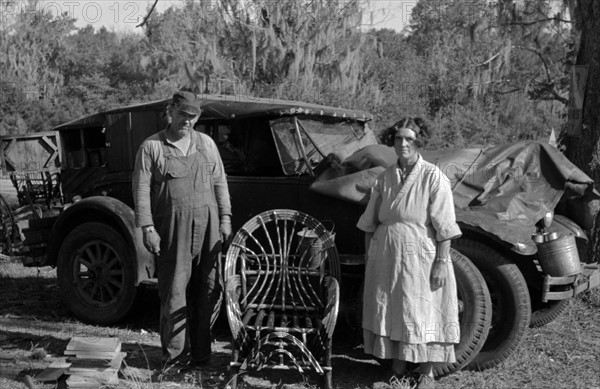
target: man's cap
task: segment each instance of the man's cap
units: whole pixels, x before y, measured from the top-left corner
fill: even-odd
[[[195,94],[190,92],[184,91],[177,91],[173,96],[173,106],[182,111],[190,114],[199,115],[201,114],[200,104]]]

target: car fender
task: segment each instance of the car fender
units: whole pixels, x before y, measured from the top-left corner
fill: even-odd
[[[462,238],[471,238],[485,243],[492,246],[499,248],[503,250],[510,249],[512,245],[509,243],[504,241],[494,234],[487,231],[478,226],[474,226],[461,221],[457,221],[462,233]]]
[[[587,234],[583,228],[578,225],[573,221],[565,216],[561,215],[554,215],[552,224],[547,228],[547,232],[556,232],[560,235],[573,235],[579,239],[588,240]]]
[[[143,234],[140,228],[136,228],[133,209],[118,199],[105,196],[92,196],[76,202],[71,205],[63,212],[59,216],[50,234],[47,251],[48,257],[46,265],[56,266],[58,254],[61,245],[65,237],[77,226],[87,222],[101,222],[111,226],[121,233],[132,250],[132,254],[135,258],[136,274],[136,285],[143,281],[153,277],[155,268],[154,256],[146,249],[143,243]]]
[[[508,242],[504,241],[497,236],[484,230],[479,227],[460,222],[458,222],[464,237],[468,236],[477,237],[491,246],[503,251],[510,250],[520,255],[534,255],[537,251],[537,247],[534,243],[521,245],[512,245]],[[546,230],[547,233],[555,232],[561,235],[571,235],[575,236],[581,261],[584,261],[588,239],[588,235],[584,229],[565,216],[555,214],[552,223]]]

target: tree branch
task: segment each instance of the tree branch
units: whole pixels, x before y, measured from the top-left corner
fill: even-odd
[[[549,69],[547,61],[541,52],[535,49],[524,46],[516,45],[514,45],[511,47],[524,50],[529,51],[537,55],[541,60],[544,66],[548,82],[552,82],[553,81],[550,75]]]
[[[494,93],[499,94],[508,94],[516,92],[521,90],[523,88],[515,88],[510,90],[504,91],[494,91]]]
[[[148,13],[140,24],[135,27],[141,27],[147,24],[148,19],[154,10],[158,2],[158,0],[155,0],[151,8]]]
[[[511,47],[518,49],[529,51],[537,55],[541,60],[543,64],[546,75],[548,89],[547,87],[545,91],[551,96],[543,97],[541,93],[535,93],[535,98],[542,100],[557,100],[565,105],[568,104],[568,99],[565,98],[559,95],[554,88],[555,82],[551,77],[548,62],[541,52],[535,49],[524,46],[512,45]],[[500,51],[485,61],[481,63],[472,65],[476,67],[484,66],[488,64],[500,55]],[[494,93],[502,94],[506,94],[516,92],[522,88],[517,88],[511,90],[502,92],[498,91],[494,91]],[[497,83],[501,83],[503,82],[494,81],[492,80],[483,84]]]
[[[552,94],[555,100],[557,100],[564,104],[565,106],[568,105],[568,99],[565,98],[559,95],[553,88],[551,91]]]
[[[527,26],[535,24],[542,23],[550,21],[557,21],[565,23],[574,23],[574,21],[564,19],[556,17],[550,17],[548,18],[542,19],[526,22],[514,22],[502,23],[502,25],[518,25]]]
[[[487,60],[481,63],[472,65],[476,67],[488,65],[487,64],[492,61],[500,55],[500,53],[498,53],[494,55]]]

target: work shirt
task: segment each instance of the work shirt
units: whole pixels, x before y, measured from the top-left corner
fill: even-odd
[[[160,201],[170,197],[178,197],[178,193],[169,193],[166,182],[173,177],[167,173],[166,157],[163,150],[163,146],[168,147],[172,155],[179,156],[186,156],[182,151],[167,139],[164,130],[146,139],[142,144],[137,154],[133,176],[133,187],[135,207],[135,222],[138,227],[155,224],[153,219],[165,212],[172,211],[164,207],[165,201]],[[209,203],[216,201],[220,218],[224,215],[231,215],[231,203],[222,161],[215,143],[208,135],[193,131],[189,148],[189,155],[198,152],[204,153],[204,159],[208,162],[197,171],[202,175],[201,179],[206,183],[212,179],[213,196],[207,196],[205,205],[213,205]],[[188,179],[196,179],[195,176]]]

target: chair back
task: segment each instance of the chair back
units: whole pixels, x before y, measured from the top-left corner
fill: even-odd
[[[317,312],[322,312],[327,302],[323,300],[324,293],[323,278],[330,275],[339,280],[340,274],[339,259],[334,240],[334,234],[326,229],[319,221],[307,214],[293,210],[278,209],[264,212],[252,218],[238,231],[232,242],[226,258],[225,279],[240,275],[240,292],[239,301],[240,309],[259,326],[274,327],[306,327],[307,321]]]

